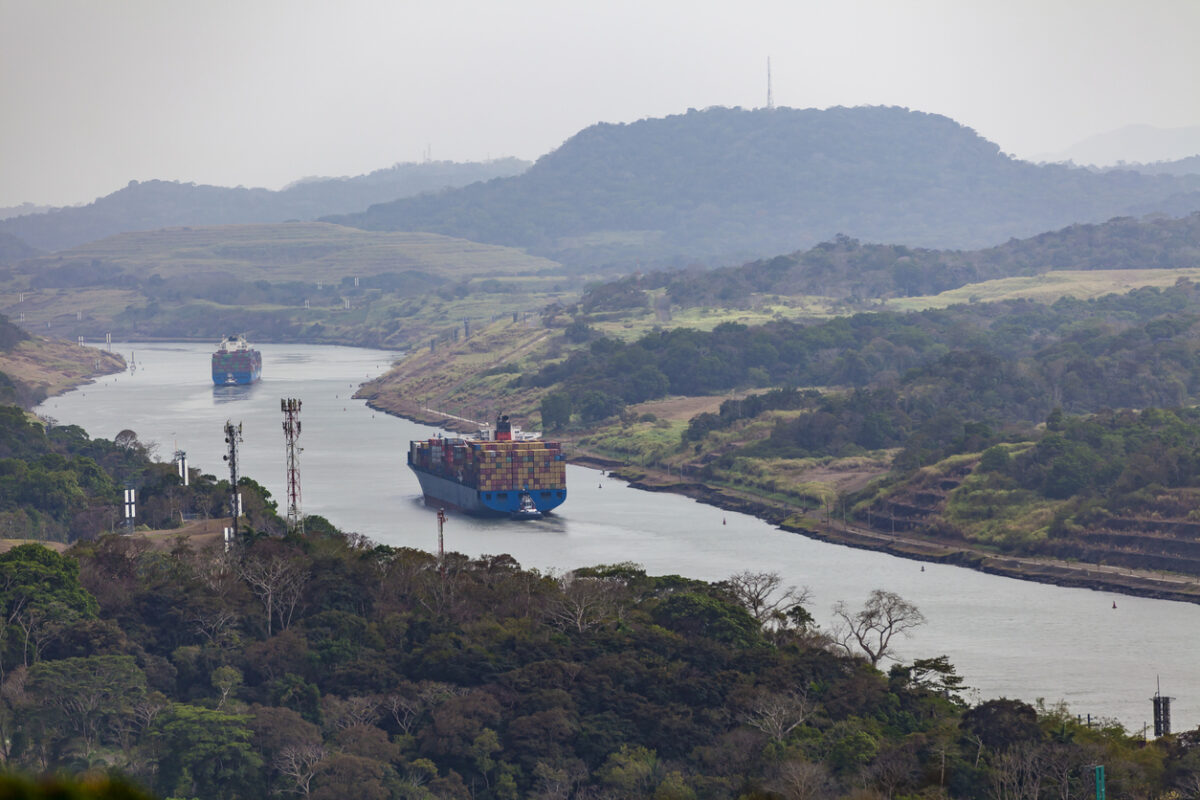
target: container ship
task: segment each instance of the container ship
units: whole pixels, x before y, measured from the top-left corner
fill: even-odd
[[[251,384],[261,379],[262,361],[260,352],[250,347],[243,335],[224,337],[217,350],[212,356],[212,378],[215,385],[242,385]]]
[[[430,505],[455,508],[468,513],[489,516],[507,516],[518,519],[537,519],[563,503],[566,499],[565,460],[560,443],[544,441],[532,434],[522,434],[513,428],[507,416],[500,416],[494,429],[485,429],[475,438],[434,438],[410,442],[408,465],[416,474],[426,501]]]

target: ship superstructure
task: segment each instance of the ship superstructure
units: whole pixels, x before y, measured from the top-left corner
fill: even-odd
[[[215,385],[240,385],[251,384],[261,379],[262,369],[262,359],[259,351],[250,347],[243,335],[225,336],[212,356],[212,378]]]

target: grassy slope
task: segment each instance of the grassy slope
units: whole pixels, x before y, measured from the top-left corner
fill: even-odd
[[[561,269],[556,262],[530,255],[518,249],[487,245],[435,234],[371,232],[324,223],[297,223],[175,228],[122,234],[55,254],[39,262],[49,265],[62,261],[97,259],[124,267],[129,271],[170,277],[199,271],[212,272],[226,271],[244,280],[335,282],[347,277],[416,270],[455,280],[501,275],[530,274]]]
[[[1037,276],[1007,278],[968,285],[935,295],[887,300],[885,306],[888,310],[911,311],[975,302],[998,301],[1008,299],[1023,298],[1050,304],[1066,295],[1080,299],[1089,299],[1113,293],[1126,293],[1136,288],[1149,286],[1162,287],[1170,286],[1183,277],[1194,281],[1200,279],[1200,268],[1190,269],[1093,270],[1053,270]]]
[[[433,336],[445,336],[465,319],[485,321],[518,311],[537,309],[557,300],[573,302],[587,277],[567,276],[559,264],[510,248],[485,245],[433,234],[368,232],[322,223],[181,228],[124,234],[25,264],[0,296],[0,310],[32,330],[72,340],[81,334],[92,340],[110,332],[121,338],[213,338],[228,330],[243,330],[262,339],[287,339],[402,348]],[[156,312],[132,320],[121,312],[146,308],[149,300],[138,291],[106,288],[29,289],[29,275],[71,263],[90,264],[94,259],[137,275],[229,274],[243,281],[299,282],[312,284],[314,300],[309,310],[302,304],[235,306],[197,299],[158,303]],[[340,286],[342,279],[416,270],[450,282],[476,280],[469,294],[424,294],[359,290]],[[316,282],[322,281],[331,297],[317,298]],[[351,309],[342,308],[341,294],[351,299]]]
[[[74,343],[37,337],[20,343],[9,352],[0,352],[0,371],[31,387],[43,389],[47,395],[61,394],[72,389],[96,376],[123,370],[126,364],[120,355],[90,347],[80,347]]]

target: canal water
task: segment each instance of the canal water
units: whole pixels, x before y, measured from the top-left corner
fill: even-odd
[[[810,610],[823,626],[830,625],[832,606],[840,600],[857,607],[876,587],[895,592],[918,605],[928,622],[898,644],[903,659],[948,655],[979,699],[1002,697],[1067,703],[1073,713],[1116,719],[1135,732],[1149,720],[1157,680],[1173,700],[1174,730],[1200,726],[1200,676],[1192,634],[1200,627],[1200,606],[1018,581],[949,566],[926,564],[817,541],[779,530],[753,517],[725,512],[678,496],[637,491],[597,471],[568,466],[568,500],[552,518],[531,522],[477,519],[451,513],[445,527],[446,548],[472,555],[509,553],[523,565],[557,573],[579,566],[629,561],[640,563],[652,574],[674,573],[714,581],[744,570],[780,572],[786,583],[811,590]],[[212,345],[191,343],[113,344],[135,367],[44,403],[37,412],[83,428],[93,437],[110,438],[130,428],[165,461],[178,449],[186,451],[191,467],[226,478],[224,422],[242,424],[241,473],[264,485],[285,510],[285,450],[280,399],[301,399],[300,465],[303,513],[322,515],[341,528],[389,545],[437,549],[436,511],[424,506],[417,481],[405,465],[408,440],[436,435],[436,429],[375,412],[351,396],[360,383],[385,371],[397,355],[385,351],[312,345],[263,345],[263,381],[248,387],[213,387],[208,369]]]

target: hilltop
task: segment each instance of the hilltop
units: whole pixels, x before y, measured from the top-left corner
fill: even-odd
[[[174,226],[200,226],[311,220],[321,216],[357,211],[376,203],[520,173],[529,163],[512,157],[480,163],[429,162],[400,164],[357,177],[303,179],[279,191],[256,188],[232,188],[157,180],[129,182],[128,186],[83,206],[64,208],[0,220],[0,235],[11,234],[34,248],[56,251],[130,231],[141,231]]]
[[[1060,165],[1035,165],[1008,157],[994,144],[947,117],[899,108],[861,107],[820,110],[715,108],[629,124],[598,124],[581,131],[522,174],[435,195],[399,200],[329,220],[372,230],[422,230],[524,248],[570,265],[609,265],[626,273],[638,265],[723,264],[809,247],[840,233],[870,241],[901,241],[911,246],[949,248],[980,247],[1077,222],[1100,221],[1200,189],[1200,176],[1152,176],[1129,172],[1096,173]]]

